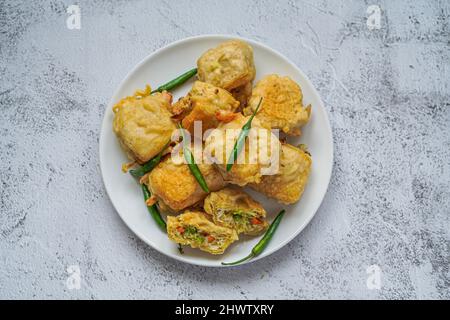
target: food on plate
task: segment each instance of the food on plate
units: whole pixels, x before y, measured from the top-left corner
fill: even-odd
[[[236,265],[249,260],[261,254],[272,238],[282,219],[285,213],[285,211],[283,208],[278,214],[267,230],[264,235],[261,239],[252,249],[249,255],[239,260],[232,262],[228,263],[222,262],[222,265],[226,265],[230,266],[232,265]]]
[[[151,192],[158,200],[161,209],[165,209],[173,212],[177,212],[195,204],[204,199],[207,195],[191,172],[187,164],[183,163],[178,164],[174,162],[171,156],[167,156],[164,160],[157,165],[149,174],[146,182]],[[198,165],[200,171],[205,179],[210,191],[216,191],[222,189],[226,184],[222,177],[214,166],[210,164],[203,163]]]
[[[150,95],[150,87],[145,91],[138,91],[135,95],[124,98],[113,107],[114,116],[113,129],[118,138],[121,145],[131,159],[133,159],[142,164],[148,161],[160,152],[170,139],[173,131],[176,127],[172,121],[170,112],[168,111],[171,101],[171,95],[166,92]]]
[[[304,107],[302,91],[299,85],[290,78],[273,74],[265,76],[252,88],[256,73],[252,47],[242,40],[229,40],[204,52],[197,61],[197,68],[192,69],[152,91],[149,86],[119,101],[113,108],[114,115],[113,129],[121,145],[133,162],[124,165],[123,170],[138,163],[142,166],[129,171],[132,176],[139,179],[148,211],[158,226],[168,234],[168,238],[180,245],[187,245],[212,254],[221,254],[242,234],[254,236],[266,232],[247,257],[224,265],[234,265],[248,260],[260,254],[270,241],[284,214],[283,209],[269,226],[266,217],[266,209],[240,188],[247,185],[266,196],[284,204],[291,204],[300,200],[309,177],[312,163],[311,157],[304,147],[295,147],[279,140],[271,130],[280,129],[288,135],[299,136],[303,125],[309,121],[311,114],[311,105]],[[172,104],[172,95],[168,92],[192,78],[196,73],[199,77],[185,97]],[[190,150],[196,121],[201,122],[202,133],[214,129],[203,137],[194,136],[198,143]],[[172,140],[177,126],[181,131],[183,144]],[[159,211],[171,214],[167,217],[167,224]],[[203,145],[202,156],[196,152],[199,145]],[[180,159],[174,154],[177,150],[183,154]]]
[[[211,84],[200,81],[196,81],[188,94],[177,102],[172,107],[172,113],[183,118],[182,123],[183,127],[192,133],[194,132],[194,121],[201,121],[203,131],[217,127],[217,126],[221,120],[221,116],[234,113],[239,106],[239,102],[227,91]]]
[[[232,40],[221,43],[216,47],[208,50],[197,60],[198,72],[198,76],[199,80],[206,82],[227,90],[235,89],[250,82],[254,79],[256,72],[253,59],[253,50],[251,46],[245,42],[240,40]]]
[[[226,169],[228,173],[229,172],[236,161],[241,152],[245,145],[246,140],[250,132],[251,126],[252,126],[252,122],[259,108],[262,101],[262,98],[254,112],[249,118],[243,126],[242,126],[231,151],[227,159]]]
[[[279,172],[274,175],[267,175],[262,178],[260,183],[256,184],[252,183],[250,187],[257,191],[258,191],[271,198],[273,198],[284,204],[291,204],[297,202],[303,193],[306,184],[308,180],[312,162],[310,155],[306,151],[288,144],[283,144],[281,147],[281,151],[279,167]]]
[[[189,245],[193,248],[199,248],[200,250],[208,252],[212,254],[222,254],[230,244],[239,239],[235,230],[221,226],[219,226],[210,221],[204,213],[199,211],[190,211],[188,210],[177,216],[168,216],[167,221],[167,231],[169,239],[181,245]]]
[[[154,157],[142,165],[135,169],[133,169],[129,171],[131,175],[137,178],[140,178],[152,170],[159,163],[166,152],[168,152],[168,148],[170,144],[170,142],[168,142],[158,154]]]
[[[251,115],[256,108],[260,99],[263,98],[263,102],[257,116],[262,126],[273,129],[279,129],[290,135],[300,135],[300,128],[308,122],[311,114],[311,105],[304,107],[302,102],[303,98],[302,92],[300,86],[289,77],[281,77],[275,74],[264,77],[257,83],[253,90],[247,106],[243,111],[245,115]]]
[[[161,216],[161,215],[157,206],[156,203],[151,204],[147,204],[147,202],[151,200],[151,195],[146,185],[141,183],[141,187],[143,192],[145,203],[146,201],[148,211],[154,220],[159,226],[162,230],[166,231],[167,227],[166,223]]]
[[[277,137],[272,134],[271,131],[266,129],[261,126],[257,118],[254,119],[244,146],[240,153],[231,170],[227,171],[227,164],[229,156],[241,131],[242,127],[246,124],[250,117],[246,117],[241,114],[237,114],[236,118],[232,121],[227,123],[220,123],[217,129],[213,130],[211,134],[206,139],[204,152],[210,156],[212,162],[214,162],[225,180],[230,183],[243,186],[249,183],[258,183],[260,182],[265,169],[270,169],[276,161],[280,148],[280,143]],[[227,131],[230,129],[234,129],[234,131]]]
[[[209,189],[206,181],[196,162],[194,155],[191,150],[190,141],[187,141],[187,135],[185,134],[185,130],[183,129],[181,125],[179,125],[180,130],[181,128],[181,133],[183,140],[183,155],[185,159],[189,169],[196,180],[204,192],[209,193],[210,191]]]
[[[204,202],[204,209],[212,218],[215,224],[236,230],[238,234],[243,233],[249,235],[257,235],[264,231],[268,225],[267,221],[265,220],[266,212],[259,202],[254,200],[245,192],[235,188],[227,187],[219,191],[210,193],[206,198]]]

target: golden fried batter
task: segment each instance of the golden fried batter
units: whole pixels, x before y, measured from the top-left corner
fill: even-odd
[[[210,193],[204,201],[204,209],[208,214],[212,215],[213,220],[216,224],[236,230],[238,234],[243,233],[249,235],[258,235],[268,227],[267,221],[265,220],[266,212],[259,202],[254,200],[246,193],[238,189],[228,187],[219,191]]]
[[[184,245],[189,245],[193,248],[199,248],[200,250],[208,252],[212,254],[223,254],[227,247],[233,242],[239,239],[235,230],[221,226],[219,226],[210,221],[203,212],[197,211],[186,211],[182,214],[177,216],[167,216],[167,231],[169,239],[177,243]]]
[[[291,135],[301,135],[300,127],[308,122],[311,114],[311,106],[304,107],[302,103],[302,92],[300,86],[288,77],[282,77],[274,74],[266,76],[257,83],[253,90],[252,95],[247,106],[244,110],[244,115],[252,115],[257,106],[262,96],[263,100],[257,116],[263,126],[272,129],[280,129],[284,132]]]
[[[113,107],[114,114],[113,129],[119,139],[120,143],[131,159],[135,159],[139,163],[144,163],[159,153],[164,146],[170,140],[172,132],[176,128],[171,119],[171,115],[168,109],[171,102],[171,96],[165,92],[149,95],[149,90],[145,91],[138,91],[134,96],[130,96],[123,99]]]
[[[216,47],[208,50],[197,60],[198,72],[198,78],[202,81],[210,83],[218,87],[230,90],[241,86],[253,80],[256,74],[253,58],[253,50],[251,46],[240,40],[231,40],[222,43]]]
[[[245,146],[239,154],[237,161],[235,161],[230,171],[226,171],[226,165],[238,135],[241,131],[243,125],[248,121],[249,117],[245,117],[241,114],[236,114],[236,118],[232,121],[227,123],[221,123],[207,138],[205,144],[205,153],[212,156],[212,160],[216,165],[226,182],[243,186],[249,183],[259,183],[263,174],[265,169],[272,167],[280,151],[280,142],[271,132],[260,125],[258,119],[254,118],[252,123],[252,127],[246,140]]]
[[[211,128],[215,128],[219,124],[218,113],[233,113],[239,106],[239,104],[228,91],[207,83],[199,81],[196,81],[187,96],[179,100],[173,107],[173,114],[180,113],[184,114],[184,118],[182,122],[184,128],[193,133],[194,121],[201,121],[203,130],[207,130]]]
[[[172,211],[177,212],[192,205],[205,198],[208,195],[202,189],[189,169],[188,165],[183,163],[179,164],[174,163],[174,162],[169,154],[165,159],[156,166],[150,173],[148,179],[148,185],[152,194],[158,198],[160,205]],[[212,164],[200,164],[199,162],[198,166],[207,183],[208,186],[211,191],[216,191],[222,188],[226,185],[222,177]]]
[[[312,161],[310,156],[305,151],[288,144],[283,144],[281,148],[280,169],[279,173],[275,175],[270,175],[264,176],[259,184],[251,184],[250,186],[257,191],[261,192],[267,196],[275,199],[284,204],[291,204],[297,202],[300,198],[303,192],[308,179],[311,168]]]

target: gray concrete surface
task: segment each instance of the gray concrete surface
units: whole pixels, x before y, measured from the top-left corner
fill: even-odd
[[[68,1],[2,1],[0,5],[0,160],[1,182],[0,251],[0,298],[234,298],[238,299],[357,298],[393,299],[402,298],[450,298],[450,16],[450,1],[257,1],[78,1],[81,11],[81,30],[71,30],[66,27]],[[145,245],[122,223],[105,193],[99,169],[98,142],[100,126],[106,103],[125,74],[140,60],[155,49],[182,38],[205,33],[235,34],[261,41],[287,55],[309,76],[318,89],[328,109],[335,140],[335,166],[329,191],[314,220],[297,238],[277,253],[255,263],[238,268],[223,270],[191,266],[171,260]],[[380,5],[380,29],[368,29],[367,21],[369,5]],[[68,266],[79,266],[81,281],[79,290],[68,284]],[[380,286],[371,281],[376,275],[372,265],[379,266]]]

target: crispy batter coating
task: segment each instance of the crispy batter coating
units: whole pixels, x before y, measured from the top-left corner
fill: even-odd
[[[272,129],[277,128],[290,135],[301,135],[300,127],[308,122],[311,114],[311,106],[304,107],[302,101],[303,96],[300,86],[288,77],[282,77],[274,74],[266,76],[259,81],[253,89],[252,95],[247,106],[244,110],[244,115],[251,115],[256,108],[261,97],[264,98],[261,105],[257,116],[263,126]]]
[[[267,196],[275,199],[284,204],[291,204],[297,202],[300,198],[304,190],[306,184],[308,180],[312,162],[311,158],[305,151],[288,144],[283,144],[281,149],[280,170],[278,174],[264,176],[259,184],[251,184],[250,186],[257,191],[261,192]]]
[[[179,100],[173,107],[173,113],[184,113],[184,118],[182,121],[183,127],[193,133],[194,121],[201,121],[203,130],[217,127],[219,121],[217,118],[217,113],[221,112],[226,113],[233,113],[239,106],[239,102],[235,100],[229,92],[213,85],[200,81],[196,81],[187,96]]]
[[[214,222],[215,224],[234,229],[238,234],[243,233],[249,235],[257,235],[267,229],[268,225],[267,221],[265,220],[266,212],[260,203],[251,198],[248,194],[241,190],[234,188],[228,187],[219,191],[210,193],[204,201],[204,210],[212,216]]]
[[[193,248],[198,248],[203,251],[213,254],[223,254],[227,247],[236,240],[238,240],[238,236],[235,230],[221,226],[219,226],[210,221],[204,213],[199,211],[185,211],[184,213],[177,216],[167,216],[167,231],[169,239],[177,243],[184,245],[189,245]]]
[[[188,95],[187,95],[183,97],[182,97],[170,107],[169,111],[173,114],[172,118],[178,121],[181,121],[192,109],[191,101]]]
[[[211,156],[212,160],[216,165],[225,180],[230,183],[243,186],[249,183],[259,183],[263,174],[265,169],[272,167],[274,163],[278,158],[280,150],[280,143],[277,137],[273,135],[270,131],[260,125],[258,119],[254,118],[252,123],[252,127],[246,140],[245,147],[243,147],[230,171],[226,171],[226,165],[236,140],[243,126],[250,117],[245,117],[241,114],[237,114],[236,118],[230,122],[226,123],[221,123],[207,138],[205,142],[205,153]]]
[[[148,185],[152,194],[157,197],[161,206],[166,209],[176,212],[193,205],[199,201],[204,199],[207,195],[202,189],[195,178],[190,171],[188,165],[183,163],[179,164],[174,163],[174,162],[169,154],[164,160],[157,165],[150,173],[148,177]],[[222,177],[213,165],[209,164],[197,164],[206,181],[208,186],[211,191],[216,191],[222,188],[226,185]]]
[[[224,89],[229,90],[236,88],[250,82],[254,79],[256,73],[253,58],[253,50],[251,46],[240,40],[231,40],[222,43],[216,47],[208,50],[197,60],[198,72],[198,76],[201,81],[207,82]]]
[[[144,163],[159,153],[164,146],[170,139],[172,133],[176,128],[171,119],[171,115],[168,109],[170,105],[171,96],[164,92],[149,95],[149,90],[145,91],[138,91],[134,96],[130,96],[123,99],[113,107],[114,114],[113,129],[117,136],[122,146],[130,158],[135,160],[139,163]]]

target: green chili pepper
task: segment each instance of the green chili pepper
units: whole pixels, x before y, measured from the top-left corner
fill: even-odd
[[[130,174],[135,177],[139,178],[143,176],[147,173],[154,169],[156,166],[160,161],[165,150],[169,145],[171,141],[169,141],[163,148],[158,155],[153,158],[140,167],[139,168],[130,170]]]
[[[227,162],[226,171],[230,171],[234,163],[242,149],[245,143],[245,140],[249,133],[251,128],[252,121],[257,112],[261,104],[263,98],[261,98],[254,112],[251,116],[247,122],[242,128],[240,133],[235,143],[231,154]]]
[[[183,127],[179,124],[179,128],[181,132],[183,139],[183,153],[186,160],[188,164],[188,166],[191,172],[203,190],[208,193],[210,192],[206,182],[203,176],[196,163],[195,162],[194,156],[190,150],[188,146],[188,142],[185,135]]]
[[[280,212],[276,217],[262,238],[253,248],[250,254],[242,259],[239,260],[234,262],[228,263],[226,263],[222,262],[222,265],[235,265],[239,264],[259,255],[265,248],[268,244],[273,236],[285,213],[284,209],[280,211]]]
[[[169,91],[170,90],[183,84],[197,73],[197,68],[194,68],[184,73],[178,77],[160,86],[156,89],[151,92],[152,94],[156,92],[161,92],[165,90]]]
[[[150,214],[157,224],[165,231],[167,231],[167,227],[166,223],[161,216],[161,215],[155,203],[152,205],[147,207]],[[151,197],[151,193],[150,192],[145,184],[141,185],[143,192],[145,201]]]

